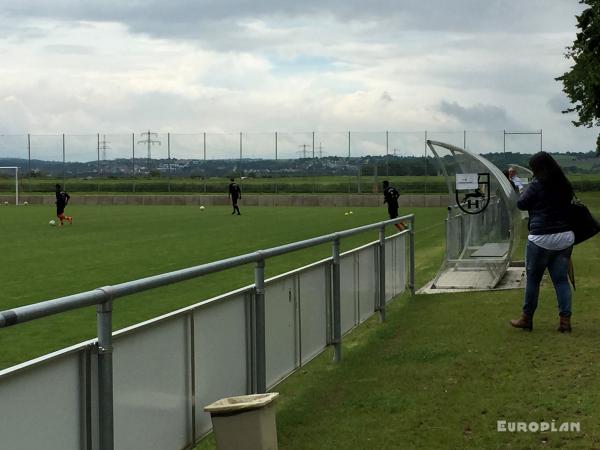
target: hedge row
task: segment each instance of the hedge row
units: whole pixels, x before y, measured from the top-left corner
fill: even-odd
[[[69,192],[92,193],[203,193],[227,193],[227,183],[204,183],[200,181],[171,182],[160,180],[147,181],[143,180],[129,181],[115,181],[95,183],[93,181],[67,180],[66,188]],[[356,182],[289,182],[279,183],[254,181],[246,184],[241,183],[242,192],[271,194],[276,193],[381,193],[381,187],[370,182],[361,183],[360,187]],[[446,183],[435,180],[427,181],[410,181],[397,183],[396,186],[401,193],[438,193],[442,194],[447,192]],[[26,181],[20,183],[20,189],[22,193],[54,193],[54,182],[40,181],[36,180],[30,184]],[[573,181],[573,187],[577,192],[600,191],[600,180],[584,180]],[[0,193],[14,193],[14,183],[4,179],[0,179]]]
[[[225,183],[180,182],[154,181],[121,181],[94,183],[75,180],[67,180],[65,188],[70,192],[91,193],[219,193],[226,193],[229,186]],[[261,183],[253,182],[247,184],[241,183],[242,193],[262,193],[266,194],[281,193],[366,193],[381,192],[381,187],[372,183],[361,183],[359,188],[358,183],[336,182],[322,183],[295,182],[279,183],[267,182]],[[408,182],[397,184],[398,189],[403,193],[447,193],[446,183],[432,182],[426,184],[422,182]],[[23,182],[19,189],[24,193],[54,193],[54,182],[33,182],[30,189],[29,183]],[[0,179],[0,192],[14,192],[15,185]]]

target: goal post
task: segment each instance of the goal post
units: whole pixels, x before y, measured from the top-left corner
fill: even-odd
[[[14,172],[15,197],[15,205],[19,205],[19,167],[0,166],[0,175],[3,175],[3,172],[8,172],[11,179]]]

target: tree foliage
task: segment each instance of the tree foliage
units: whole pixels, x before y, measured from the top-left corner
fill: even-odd
[[[564,113],[577,112],[578,120],[573,121],[573,125],[590,127],[600,125],[600,0],[579,0],[588,7],[577,17],[577,25],[578,31],[572,46],[568,47],[565,56],[574,62],[569,71],[555,79],[563,82],[563,90],[570,100],[573,106],[563,111]],[[597,140],[596,152],[600,155],[600,134]]]

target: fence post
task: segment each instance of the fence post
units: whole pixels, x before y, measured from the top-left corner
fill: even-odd
[[[29,188],[29,192],[30,194],[32,189],[31,186],[31,136],[28,132],[27,138],[28,144],[27,143],[28,149],[28,176]]]
[[[385,313],[386,295],[385,286],[386,282],[385,273],[385,225],[381,225],[379,232],[379,306],[378,304],[380,322],[385,322]]]
[[[132,133],[132,192],[135,192],[136,188],[135,183],[135,133]]]
[[[168,161],[168,192],[171,192],[171,148],[170,131],[167,135],[167,141]]]
[[[100,189],[100,181],[101,173],[100,146],[100,142],[99,133],[97,133],[97,179],[96,177],[97,183],[97,190],[99,193]]]
[[[113,405],[113,369],[112,358],[113,354],[112,339],[112,298],[107,301],[97,305],[98,358],[98,385],[99,425],[99,446],[101,450],[113,450],[114,446],[114,428]]]
[[[255,341],[256,343],[256,385],[257,393],[266,393],[266,363],[265,322],[265,292],[264,288],[265,270],[265,262],[263,258],[257,261],[255,268],[255,309],[256,325],[255,329],[256,335]]]
[[[332,253],[332,297],[333,303],[332,307],[333,325],[333,334],[332,338],[334,346],[334,362],[339,362],[342,356],[341,337],[341,290],[340,267],[340,240],[338,236],[333,242]]]
[[[63,173],[63,188],[65,191],[67,190],[66,185],[66,165],[65,144],[65,135],[63,132],[62,137],[62,153]]]
[[[410,222],[409,243],[409,288],[412,296],[415,294],[415,285],[414,281],[415,267],[414,244],[414,228],[415,220],[414,214]]]
[[[203,155],[204,163],[203,168],[206,169],[207,150],[206,139],[206,132],[203,132]],[[205,171],[203,176],[204,182],[204,193],[208,192],[207,191],[207,175]]]
[[[195,330],[194,311],[190,311],[189,316],[189,321],[190,357],[189,361],[190,367],[190,378],[191,412],[191,427],[192,443],[195,443],[197,438],[196,433],[196,424],[197,420],[196,407],[196,371],[195,348]]]
[[[428,172],[428,168],[427,147],[428,133],[425,129],[424,136],[424,146],[425,166],[425,180],[424,193],[427,194],[427,188]]]

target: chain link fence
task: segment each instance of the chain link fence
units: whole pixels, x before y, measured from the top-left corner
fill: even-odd
[[[204,133],[189,134],[156,133],[149,130],[139,133],[124,134],[54,135],[0,135],[0,166],[15,166],[20,168],[20,191],[30,193],[52,192],[57,182],[73,192],[88,193],[213,193],[226,191],[230,177],[235,177],[246,193],[367,193],[380,192],[380,183],[384,178],[399,185],[402,191],[417,193],[444,193],[445,187],[425,143],[427,139],[446,142],[478,153],[503,152],[533,153],[541,149],[542,131],[520,133],[503,130],[493,131],[340,132]],[[0,173],[0,192],[11,192],[15,187],[6,174]]]

